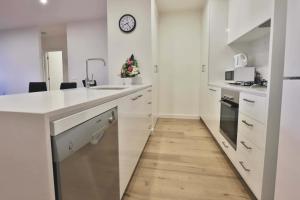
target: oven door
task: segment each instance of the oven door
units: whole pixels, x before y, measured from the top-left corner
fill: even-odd
[[[236,149],[237,141],[238,118],[239,109],[239,105],[237,103],[227,100],[222,99],[220,102],[221,102],[221,109],[220,126],[220,130],[223,135],[228,141],[234,149]]]

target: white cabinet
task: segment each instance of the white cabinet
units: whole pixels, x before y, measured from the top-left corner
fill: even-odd
[[[229,0],[229,5],[228,28],[228,43],[230,43],[237,39],[248,32],[255,28],[269,19],[271,19],[273,11],[273,0]]]
[[[209,48],[209,10],[207,5],[201,14],[201,28],[202,26],[201,33],[201,44],[202,42],[201,49],[201,61],[202,63],[200,75],[200,100],[199,104],[200,108],[200,115],[203,120],[206,121],[208,120],[208,111],[207,107],[208,103],[208,70]]]
[[[220,130],[220,102],[219,102],[221,98],[221,88],[220,88],[209,86],[207,91],[208,95],[207,100],[208,104],[207,105],[208,117],[206,122],[208,127],[212,133],[215,137],[219,135],[220,133],[219,128]]]
[[[264,162],[264,151],[263,151],[255,144],[246,138],[244,134],[239,133],[238,137],[237,150],[237,166],[236,164],[237,169],[248,185],[252,191],[258,199],[261,199],[262,187],[263,176]]]
[[[265,97],[260,97],[258,96],[245,93],[241,93],[240,96],[240,106],[239,110],[244,114],[262,123],[265,123],[266,121],[267,106],[266,99]]]
[[[240,112],[239,115],[239,119],[238,126],[239,134],[242,134],[252,142],[258,145],[260,149],[264,150],[265,149],[266,141],[266,127],[264,124],[253,119]]]
[[[142,153],[145,145],[151,132],[152,124],[152,90],[153,89],[149,88],[144,90],[125,97],[120,100],[119,108],[119,149],[120,179],[120,192],[121,198],[124,193]]]
[[[300,45],[299,47],[300,41],[300,24],[296,21],[298,20],[300,16],[299,12],[300,8],[300,1],[298,0],[288,0],[288,7],[287,22],[286,43],[285,63],[284,72],[284,76],[287,77],[300,77],[299,57]]]
[[[300,158],[299,154],[300,150],[300,130],[299,117],[300,109],[299,105],[300,99],[300,80],[285,80],[283,85],[282,104],[280,135],[279,147],[278,152],[277,174],[276,187],[276,200],[295,199],[300,199],[299,184],[300,186],[300,174],[299,172]]]
[[[264,166],[264,162],[266,142],[266,115],[267,111],[266,107],[266,97],[262,97],[250,94],[244,93],[240,93],[240,101],[238,129],[237,147],[236,156],[236,162],[235,166],[245,181],[258,199],[261,199],[262,193],[263,176]]]
[[[225,78],[224,76],[225,68],[231,67],[233,64],[233,57],[236,53],[231,47],[227,45],[228,35],[226,31],[228,26],[228,0],[211,0],[207,3],[209,3],[209,13],[210,11],[209,27],[209,82],[212,82],[224,80]]]
[[[224,80],[224,68],[227,66],[231,66],[234,53],[231,48],[227,44],[227,35],[226,31],[228,14],[228,1],[213,0],[209,0],[204,8],[202,12],[202,20],[201,27],[202,25],[201,39],[202,43],[201,48],[201,60],[202,64],[201,69],[200,95],[200,114],[201,118],[205,121],[209,120],[212,116],[208,109],[210,102],[208,94],[209,86],[208,88],[209,83],[215,81]],[[213,88],[214,91],[219,89]]]

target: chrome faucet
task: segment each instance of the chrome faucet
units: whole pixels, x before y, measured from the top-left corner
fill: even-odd
[[[89,58],[91,59],[87,59],[86,62],[86,81],[85,79],[86,83],[86,88],[90,88],[91,85],[94,84],[94,83],[93,76],[91,81],[89,78],[89,62],[92,61],[101,61],[105,64],[103,65],[106,66],[106,62],[105,59],[101,58]]]

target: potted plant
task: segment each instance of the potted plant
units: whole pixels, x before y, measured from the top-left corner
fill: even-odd
[[[132,79],[132,78],[137,77],[140,73],[138,62],[135,58],[134,55],[131,55],[131,57],[127,59],[125,63],[123,65],[121,71],[121,77],[123,80],[123,85],[132,84],[128,82],[130,81],[131,83]]]

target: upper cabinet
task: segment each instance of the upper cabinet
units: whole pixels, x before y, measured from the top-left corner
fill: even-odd
[[[225,69],[231,67],[233,64],[233,57],[236,53],[231,47],[227,45],[227,34],[226,30],[228,26],[228,20],[229,0],[209,0],[205,8],[204,12],[208,12],[208,21],[206,26],[208,26],[208,36],[203,39],[208,39],[208,46],[204,43],[203,47],[207,48],[208,54],[203,54],[209,58],[204,58],[204,63],[206,66],[206,60],[208,60],[208,83],[219,81],[224,81],[224,75]]]
[[[273,0],[229,0],[229,5],[228,28],[228,43],[231,43],[237,39],[263,23],[268,20],[272,17],[273,4]]]
[[[284,76],[287,77],[299,77],[300,75],[300,68],[299,56],[300,46],[299,48],[300,40],[300,24],[296,21],[298,21],[300,16],[299,12],[300,8],[300,1],[298,0],[289,0],[288,3],[287,25],[286,40],[285,64],[284,72]]]

